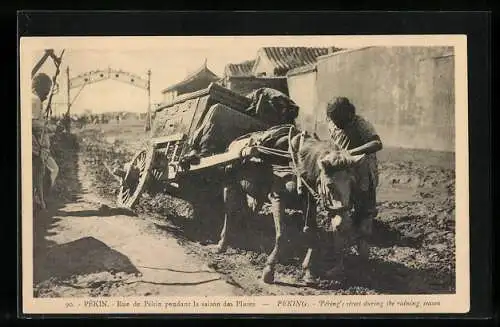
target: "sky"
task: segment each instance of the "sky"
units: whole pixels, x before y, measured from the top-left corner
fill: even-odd
[[[61,71],[58,80],[60,92],[53,98],[53,110],[58,114],[66,111],[66,69],[69,65],[71,78],[88,71],[111,68],[130,72],[146,78],[147,70],[151,69],[151,97],[152,103],[162,102],[161,90],[184,79],[187,75],[201,67],[206,59],[208,68],[221,77],[226,64],[254,59],[259,48],[269,46],[299,46],[353,48],[368,46],[413,46],[417,45],[432,46],[454,45],[461,36],[450,36],[428,35],[424,37],[415,35],[383,36],[368,35],[344,36],[316,36],[172,36],[152,37],[148,36],[118,37],[23,37],[20,42],[22,56],[21,71],[28,73],[43,54],[43,49],[53,48],[57,54],[65,49]],[[75,100],[78,89],[72,89],[72,113],[80,113],[89,108],[93,113],[116,111],[146,112],[148,103],[146,91],[117,81],[107,80],[86,86]],[[52,76],[55,69],[51,61],[47,61],[41,70]],[[31,56],[31,66],[26,67]]]
[[[112,68],[127,71],[146,78],[147,70],[151,68],[151,99],[153,103],[160,102],[162,98],[161,90],[184,79],[187,75],[201,67],[206,59],[208,68],[218,75],[222,77],[225,65],[229,63],[236,63],[255,58],[258,49],[265,46],[336,46],[331,39],[316,36],[306,37],[286,37],[282,39],[265,37],[232,37],[220,38],[198,37],[170,39],[161,39],[155,43],[138,44],[118,42],[111,38],[107,41],[81,43],[67,42],[72,46],[65,48],[61,70],[58,80],[60,91],[53,99],[55,113],[58,114],[66,110],[66,67],[70,66],[70,78],[91,70]],[[82,113],[86,108],[95,113],[113,111],[146,112],[148,103],[146,91],[117,81],[108,80],[86,86],[74,100],[79,88],[72,89],[72,113]],[[54,65],[48,59],[41,70],[52,76],[55,70]],[[33,52],[33,65],[43,54],[43,50]],[[60,53],[62,49],[54,47],[55,53]],[[116,43],[115,47],[109,46]]]

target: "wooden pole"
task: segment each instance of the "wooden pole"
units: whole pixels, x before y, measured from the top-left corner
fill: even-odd
[[[66,70],[67,88],[67,115],[69,115],[71,106],[70,89],[70,84],[69,69],[69,65],[68,65]]]
[[[152,132],[152,122],[151,103],[151,70],[148,70],[147,74],[148,78],[147,91],[148,99],[147,118],[146,127],[146,131],[149,131],[150,135]]]

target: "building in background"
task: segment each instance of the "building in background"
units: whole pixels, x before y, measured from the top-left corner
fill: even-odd
[[[234,64],[230,63],[225,66],[224,72],[224,76],[227,77],[245,77],[252,76],[252,72],[255,62],[255,60],[247,60],[245,61],[240,63]]]
[[[286,77],[257,77],[252,74],[253,67],[255,63],[255,60],[249,60],[241,63],[234,64],[232,63],[226,65],[223,78],[220,82],[221,85],[241,95],[245,96],[255,90],[264,87],[276,89],[288,95],[288,90]]]
[[[252,75],[259,77],[268,77],[285,76],[289,70],[306,65],[314,64],[318,57],[339,51],[341,49],[334,47],[323,47],[319,48],[315,47],[265,47],[259,49],[252,70]]]
[[[455,151],[455,102],[454,49],[450,47],[366,47],[338,52],[318,57],[315,63],[288,71],[287,76],[290,96],[300,107],[297,124],[310,131],[314,131],[322,138],[328,137],[325,108],[328,101],[334,96],[347,96],[357,108],[358,112],[374,124],[385,145],[397,147],[426,149],[444,151]]]
[[[255,59],[246,61],[239,63],[231,63],[226,65],[223,78],[220,83],[225,87],[242,95],[246,95],[257,89],[265,87],[276,89],[288,95],[289,93],[286,74],[289,70],[298,67],[315,63],[317,57],[341,50],[334,47],[315,48],[311,47],[265,47],[258,50]]]
[[[169,103],[175,101],[176,98],[181,95],[198,91],[199,90],[207,88],[210,84],[219,81],[220,77],[218,76],[209,69],[208,68],[206,62],[198,69],[194,72],[190,74],[183,80],[162,90],[163,100],[164,103]]]

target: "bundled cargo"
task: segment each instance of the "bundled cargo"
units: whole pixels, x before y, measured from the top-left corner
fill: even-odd
[[[284,124],[293,124],[298,115],[299,107],[294,101],[285,94],[277,90],[270,88],[260,88],[247,95],[247,98],[251,99],[252,102],[245,112],[249,115],[258,119],[272,126]]]

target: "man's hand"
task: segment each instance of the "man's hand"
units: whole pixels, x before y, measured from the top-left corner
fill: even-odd
[[[377,152],[381,150],[383,146],[382,143],[378,137],[375,140],[371,141],[353,149],[349,150],[350,155],[370,154],[373,153]]]

